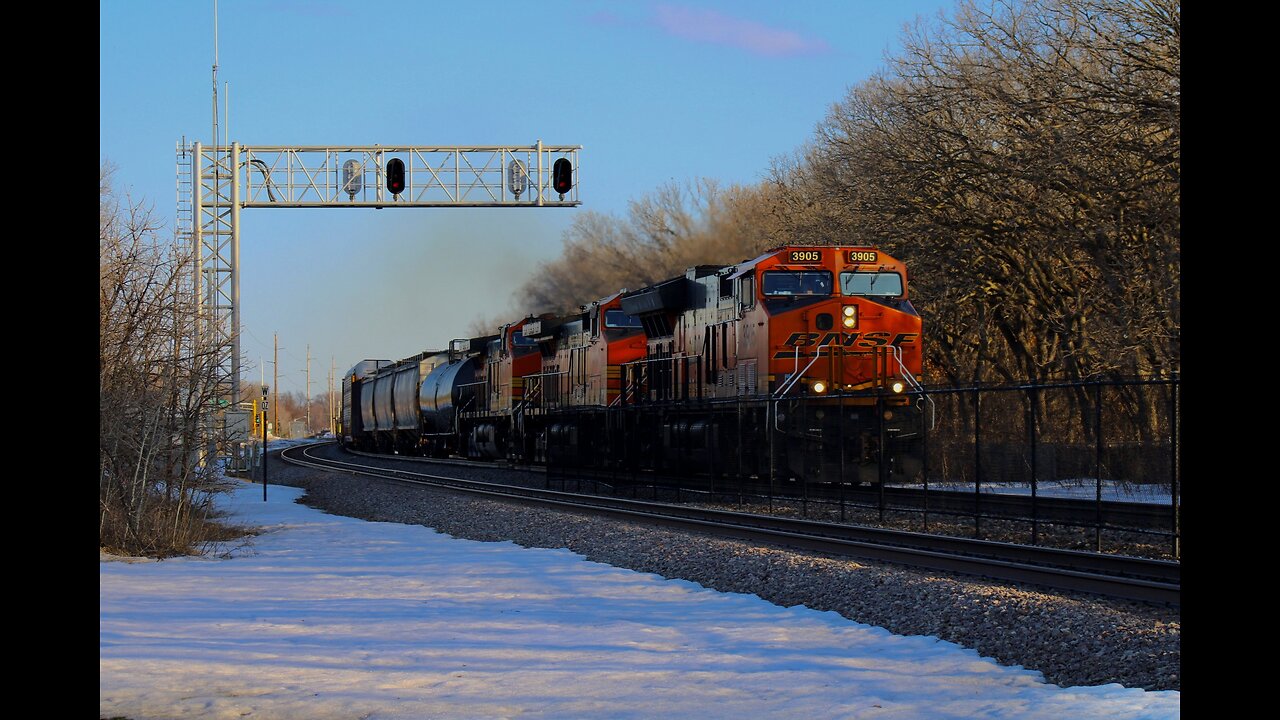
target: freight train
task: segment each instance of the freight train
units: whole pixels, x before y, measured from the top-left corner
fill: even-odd
[[[781,478],[809,482],[882,482],[919,473],[922,436],[922,320],[910,302],[905,264],[872,247],[784,246],[734,265],[699,265],[667,281],[601,298],[566,316],[540,314],[501,326],[495,335],[454,340],[447,348],[396,361],[363,360],[342,378],[341,438],[346,446],[374,452],[493,459],[566,468],[635,470],[736,479],[745,483]]]

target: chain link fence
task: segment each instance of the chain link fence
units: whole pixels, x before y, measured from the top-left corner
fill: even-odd
[[[546,433],[547,487],[683,503],[700,502],[714,506],[1006,541],[1167,558],[1180,556],[1179,380],[1132,380],[956,388],[935,387],[901,394],[851,393],[783,398],[639,402],[620,407],[570,409],[559,414]]]

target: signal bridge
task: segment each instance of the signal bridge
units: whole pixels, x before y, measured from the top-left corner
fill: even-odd
[[[242,146],[220,147],[215,151],[230,163],[226,173],[239,186],[240,194],[232,193],[229,204],[250,207],[568,207],[580,205],[577,189],[578,154],[582,146],[543,145],[540,141],[533,145],[415,146]]]
[[[546,145],[540,140],[531,145],[417,146],[401,145],[250,146],[238,143],[216,146],[177,144],[177,241],[194,252],[192,291],[199,320],[190,350],[216,354],[219,378],[218,407],[240,406],[240,326],[239,255],[240,211],[245,208],[272,207],[316,208],[321,207],[578,207],[579,145]]]

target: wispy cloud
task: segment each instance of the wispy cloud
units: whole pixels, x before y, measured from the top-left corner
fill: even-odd
[[[659,27],[666,33],[692,41],[731,46],[759,55],[776,57],[823,53],[831,49],[823,39],[806,37],[794,31],[772,27],[756,22],[730,16],[711,10],[661,4],[656,7],[656,20]]]

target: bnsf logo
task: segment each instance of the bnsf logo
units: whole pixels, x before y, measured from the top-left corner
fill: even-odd
[[[839,345],[846,347],[855,347],[870,348],[888,345],[899,346],[916,343],[919,333],[900,333],[894,337],[892,341],[889,340],[890,333],[886,331],[864,333],[840,333],[830,332],[825,334],[797,332],[792,334],[786,341],[785,345],[792,347]]]

